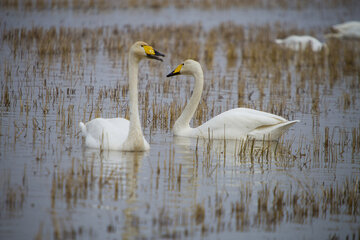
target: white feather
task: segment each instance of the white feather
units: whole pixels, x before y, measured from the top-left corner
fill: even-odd
[[[293,35],[283,39],[276,39],[275,42],[277,44],[293,50],[296,51],[304,50],[309,44],[312,50],[312,51],[317,52],[322,50],[322,48],[326,46],[326,45],[322,43],[317,39],[313,37],[309,36],[301,36]]]

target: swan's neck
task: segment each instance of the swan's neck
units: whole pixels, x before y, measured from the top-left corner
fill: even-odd
[[[139,115],[138,104],[138,73],[139,63],[140,59],[139,59],[130,52],[129,55],[128,67],[129,71],[129,90],[130,98],[129,102],[130,114],[130,123],[128,136],[124,144],[124,148],[131,151],[140,150],[144,147],[143,133],[142,133]]]
[[[195,80],[195,85],[192,96],[191,97],[189,101],[181,115],[176,121],[174,125],[174,131],[175,135],[180,135],[180,131],[185,130],[190,128],[189,124],[197,108],[201,98],[201,96],[203,89],[203,73],[201,69],[197,69],[192,75],[194,76]]]

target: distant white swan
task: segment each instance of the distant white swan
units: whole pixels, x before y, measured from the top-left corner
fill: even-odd
[[[332,30],[334,33],[327,34],[326,37],[329,38],[337,38],[356,39],[360,39],[360,21],[351,21],[340,24],[339,24],[332,26]]]
[[[292,125],[299,121],[297,120],[289,121],[279,116],[264,112],[245,108],[238,108],[229,110],[220,114],[196,128],[191,128],[189,125],[190,121],[194,114],[200,101],[203,88],[203,72],[200,64],[193,60],[187,60],[181,64],[173,71],[166,76],[168,77],[180,74],[191,75],[195,78],[195,85],[193,93],[189,101],[181,115],[176,121],[173,128],[174,135],[186,137],[199,137],[219,139],[244,139],[247,137],[254,138],[258,140],[276,140]]]
[[[301,36],[293,35],[283,39],[276,39],[275,42],[277,44],[293,50],[298,51],[303,50],[310,44],[312,51],[317,52],[321,51],[323,47],[326,47],[326,44],[322,43],[317,39],[313,37],[309,36]]]
[[[123,118],[112,118],[108,119],[100,118],[93,119],[85,124],[81,122],[79,124],[82,134],[85,139],[85,146],[91,148],[98,148],[110,150],[131,151],[145,151],[150,149],[150,147],[143,135],[139,118],[138,103],[138,69],[140,60],[147,57],[153,59],[163,61],[159,56],[165,56],[158,52],[146,43],[139,41],[132,45],[129,51],[128,60],[129,88],[130,98],[129,102],[130,114],[130,121]]]

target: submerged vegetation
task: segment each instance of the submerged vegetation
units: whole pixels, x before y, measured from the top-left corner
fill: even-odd
[[[320,37],[310,29],[289,27],[285,24],[244,26],[229,22],[206,30],[201,24],[180,26],[105,27],[81,28],[57,26],[50,27],[36,26],[24,28],[8,28],[3,21],[0,29],[1,75],[0,96],[0,237],[20,236],[10,225],[18,220],[25,224],[23,234],[37,239],[98,238],[105,236],[124,239],[193,238],[227,238],[239,233],[249,237],[254,231],[275,237],[287,228],[299,233],[301,238],[310,238],[306,230],[312,229],[314,235],[332,239],[343,238],[359,238],[360,202],[359,168],[360,160],[360,95],[360,42],[355,40],[332,40],[327,42],[328,49],[316,54],[309,48],[299,52],[283,49],[274,43],[274,39],[293,34],[307,34]],[[228,109],[243,106],[277,114],[289,119],[301,119],[300,123],[278,142],[232,141],[175,138],[170,131],[190,97],[193,83],[191,78],[168,79],[164,77],[173,66],[188,58],[197,59],[204,67],[205,82],[203,96],[191,124],[195,126]],[[139,96],[140,116],[145,137],[152,146],[149,153],[124,153],[83,149],[77,123],[98,117],[128,117],[127,50],[135,40],[144,40],[166,54],[165,63],[160,66],[151,62],[142,63],[139,78]],[[10,9],[40,10],[44,9],[122,8],[123,1],[12,1],[0,0],[0,6]],[[137,7],[141,3],[154,8],[174,6],[184,8],[182,1],[126,1],[126,6]],[[191,1],[192,6],[207,9],[206,5],[227,8],[228,1],[201,1]],[[269,1],[239,1],[237,6],[262,6]],[[299,10],[311,2],[298,0]],[[283,5],[287,1],[274,1],[274,8]],[[330,4],[339,5],[340,1],[328,0]],[[310,226],[317,223],[317,232]]]

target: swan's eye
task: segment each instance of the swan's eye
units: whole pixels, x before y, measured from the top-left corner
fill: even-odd
[[[144,45],[141,45],[141,47],[144,47]]]

